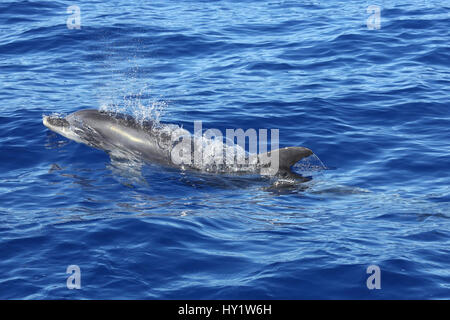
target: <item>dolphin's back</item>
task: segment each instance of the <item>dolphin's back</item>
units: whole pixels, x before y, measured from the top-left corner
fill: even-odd
[[[126,114],[109,112],[105,111],[100,111],[93,109],[87,109],[83,110],[77,111],[68,116],[67,119],[69,121],[73,120],[78,121],[82,121],[91,125],[95,123],[114,123],[125,127],[138,129],[148,131],[155,128],[155,122],[150,120],[139,121],[130,115]]]

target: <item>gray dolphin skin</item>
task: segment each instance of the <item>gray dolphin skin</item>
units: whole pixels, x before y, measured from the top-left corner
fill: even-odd
[[[63,118],[58,116],[43,116],[43,124],[49,129],[69,139],[107,152],[112,156],[134,157],[152,163],[156,163],[166,166],[184,168],[182,169],[202,170],[198,166],[182,165],[175,163],[171,153],[178,142],[172,139],[173,127],[163,126],[151,121],[139,121],[128,115],[90,109],[75,112]],[[288,147],[257,155],[257,161],[259,169],[269,166],[262,163],[262,159],[276,159],[278,165],[274,175],[296,175],[291,172],[291,167],[300,160],[313,154],[310,149],[302,147]],[[217,172],[237,172],[228,166]],[[182,131],[180,127],[174,126]]]

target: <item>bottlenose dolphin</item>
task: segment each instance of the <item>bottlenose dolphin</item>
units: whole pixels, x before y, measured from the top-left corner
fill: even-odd
[[[174,151],[179,147],[180,140],[172,138],[177,131],[187,131],[175,125],[164,125],[150,121],[139,121],[129,115],[89,109],[74,112],[65,117],[53,116],[43,116],[43,124],[49,129],[67,138],[105,151],[113,156],[132,156],[152,163],[156,163],[168,166],[202,171],[203,167],[195,163],[181,164],[174,160]],[[224,173],[241,172],[254,172],[266,175],[280,175],[297,177],[302,178],[291,171],[291,167],[300,160],[313,154],[310,149],[302,147],[287,147],[256,155],[253,159],[253,163],[246,166],[229,164],[214,167],[216,172]],[[237,166],[244,170],[235,170]],[[274,171],[273,163],[277,164]]]

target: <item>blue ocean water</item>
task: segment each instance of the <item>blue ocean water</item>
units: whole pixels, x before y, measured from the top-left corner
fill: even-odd
[[[204,1],[200,0],[166,1],[16,1],[0,1],[0,253],[0,299],[436,299],[450,299],[450,102],[450,1],[279,1]],[[98,108],[114,106],[191,129],[195,120],[202,120],[204,128],[280,129],[280,146],[305,146],[313,150],[328,169],[311,171],[311,182],[275,188],[267,179],[198,174],[147,164],[137,168],[113,162],[105,152],[65,139],[42,126],[42,115],[56,113],[65,114],[86,108]],[[67,289],[67,266],[78,265],[81,271],[81,289]],[[380,267],[381,289],[367,289],[369,265]],[[371,12],[366,9],[373,4],[380,8],[379,25],[369,29]],[[73,28],[71,5],[80,8],[80,29]]]

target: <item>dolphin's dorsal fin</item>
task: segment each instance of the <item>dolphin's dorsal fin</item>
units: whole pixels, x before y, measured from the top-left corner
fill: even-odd
[[[288,147],[280,149],[274,151],[279,153],[279,165],[280,169],[285,170],[290,170],[291,167],[300,160],[313,154],[313,153],[310,149],[302,147]]]
[[[288,147],[284,148],[278,149],[259,155],[259,160],[263,167],[268,167],[270,166],[272,170],[275,169],[275,172],[281,171],[284,172],[288,171],[289,173],[291,167],[300,160],[313,154],[313,153],[310,149],[302,147]],[[274,169],[274,167],[278,160],[278,167]],[[271,172],[270,170],[266,172]]]

